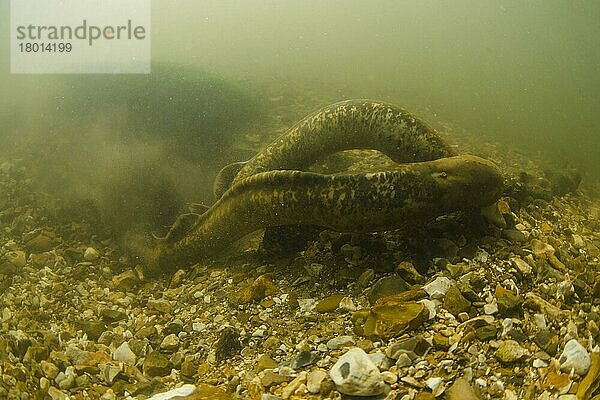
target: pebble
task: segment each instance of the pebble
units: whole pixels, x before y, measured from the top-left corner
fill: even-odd
[[[58,374],[60,371],[58,367],[54,364],[53,363],[42,360],[40,363],[40,367],[45,377],[51,380],[55,379]]]
[[[375,282],[372,286],[369,293],[368,298],[370,304],[374,304],[380,298],[396,294],[401,293],[409,289],[408,284],[399,275],[393,275],[384,277]]]
[[[20,250],[15,250],[17,251],[10,251],[5,254],[5,257],[8,262],[14,267],[18,270],[22,268],[26,265],[26,256],[25,252]]]
[[[124,342],[114,350],[112,355],[114,360],[124,362],[131,365],[135,365],[136,360],[136,356],[134,352],[130,348],[128,342]]]
[[[381,374],[383,381],[391,385],[391,384],[395,384],[398,380],[398,376],[396,374],[389,371],[382,371]]]
[[[452,285],[450,279],[446,277],[438,277],[433,281],[423,287],[423,290],[428,294],[430,298],[435,299],[440,299],[444,297]]]
[[[308,391],[313,394],[319,393],[320,391],[321,384],[326,377],[327,379],[327,372],[320,369],[316,369],[308,373],[306,386]]]
[[[255,369],[256,372],[260,372],[267,369],[272,369],[276,368],[278,364],[270,357],[266,354],[264,354],[259,357]]]
[[[364,336],[388,339],[398,336],[408,330],[415,329],[429,319],[429,311],[423,304],[415,302],[406,301],[400,301],[394,296],[380,298],[371,308],[365,319],[356,319],[355,324],[360,325]]]
[[[532,274],[532,267],[525,261],[519,257],[514,257],[510,259],[510,260],[520,274],[524,276],[528,276]]]
[[[52,400],[69,400],[70,397],[66,394],[60,390],[52,386],[48,388],[48,395],[50,396]]]
[[[472,304],[465,298],[457,287],[453,286],[447,291],[445,296],[443,306],[447,310],[452,314],[456,316],[462,312],[465,312],[469,310]]]
[[[170,334],[166,336],[165,336],[160,345],[161,350],[168,352],[171,352],[177,350],[179,346],[179,339],[177,335],[175,334]]]
[[[148,400],[168,400],[176,398],[185,398],[185,396],[189,396],[196,391],[196,386],[191,384],[184,384],[178,388],[172,389],[168,391],[156,394],[150,397]]]
[[[575,339],[572,339],[567,342],[563,351],[558,360],[562,371],[569,372],[572,370],[580,376],[584,376],[590,368],[591,362],[590,356],[585,348]]]
[[[307,380],[307,371],[303,371],[298,374],[299,375],[286,385],[283,389],[281,395],[282,399],[288,399],[295,394],[302,395],[303,390],[300,388],[304,386]]]
[[[84,260],[87,261],[93,261],[99,258],[99,252],[95,249],[92,247],[87,247],[84,252]]]
[[[317,303],[315,307],[315,311],[322,313],[327,313],[335,311],[338,307],[340,303],[345,296],[341,294],[334,294],[323,299]]]
[[[381,394],[385,391],[385,386],[381,374],[375,365],[363,350],[359,348],[352,348],[338,359],[330,371],[330,375],[338,391],[344,394],[354,396],[372,396]]]
[[[427,379],[425,383],[427,387],[431,390],[433,395],[436,397],[440,395],[443,392],[444,388],[443,383],[443,379],[439,377],[432,377],[428,379]]]
[[[355,343],[355,341],[353,337],[345,335],[341,336],[338,336],[329,340],[327,343],[327,348],[331,350],[336,350],[345,347],[353,346]]]
[[[314,364],[319,358],[319,354],[309,351],[302,351],[294,356],[290,363],[291,368],[295,370]]]
[[[505,364],[513,363],[518,361],[529,355],[529,351],[520,346],[519,343],[513,340],[504,340],[500,345],[495,353],[495,357],[501,362]]]
[[[484,313],[487,315],[491,315],[496,314],[499,312],[499,308],[497,303],[494,301],[495,302],[485,304],[483,308]]]
[[[463,378],[458,378],[445,393],[446,400],[481,400],[481,398],[478,394],[469,383],[467,379]],[[485,380],[481,380],[479,386],[484,387],[485,385]]]

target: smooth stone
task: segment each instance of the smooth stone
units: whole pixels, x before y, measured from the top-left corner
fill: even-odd
[[[385,390],[385,384],[381,375],[378,369],[365,352],[359,348],[352,348],[338,359],[330,371],[330,376],[339,392],[347,395],[356,396],[372,396],[382,394]]]
[[[409,289],[409,285],[400,276],[396,275],[387,276],[380,279],[373,284],[368,295],[369,304],[373,304],[379,299],[383,297],[389,296],[403,292]]]
[[[155,394],[147,400],[169,400],[175,398],[183,398],[192,394],[196,391],[196,386],[191,384],[185,384],[178,388],[172,389],[166,392]]]
[[[345,296],[341,294],[335,294],[327,297],[321,300],[317,303],[315,307],[315,311],[322,313],[327,313],[335,311],[338,307],[341,301]]]
[[[518,361],[529,355],[529,351],[520,346],[519,343],[513,340],[504,340],[500,345],[496,351],[495,356],[499,361],[505,364],[513,363]]]
[[[450,279],[446,277],[438,277],[433,281],[424,286],[423,285],[423,289],[431,298],[436,299],[440,299],[445,296],[448,291],[452,285]]]
[[[313,394],[319,393],[320,391],[321,384],[326,377],[327,379],[327,372],[323,370],[318,369],[312,371],[308,373],[306,386],[308,391]]]
[[[113,351],[113,359],[116,361],[120,361],[131,365],[135,365],[136,360],[136,356],[134,352],[130,348],[127,342],[123,342],[122,344]]]
[[[336,350],[345,347],[353,346],[355,343],[355,341],[353,337],[346,335],[342,335],[344,336],[338,336],[329,340],[327,343],[327,348],[331,350]]]
[[[498,313],[499,309],[498,305],[495,301],[491,303],[489,303],[484,305],[483,310],[486,315],[492,315]]]
[[[580,376],[584,376],[589,370],[591,363],[591,359],[586,349],[575,339],[572,339],[567,342],[563,351],[558,360],[562,371],[569,372],[572,370]]]

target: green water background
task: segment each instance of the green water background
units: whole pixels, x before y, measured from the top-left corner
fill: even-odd
[[[600,1],[519,1],[513,0],[491,1],[470,0],[436,1],[360,1],[356,0],[226,1],[171,0],[152,2],[152,51],[154,59],[196,65],[232,79],[259,80],[272,79],[274,85],[284,86],[291,80],[339,91],[341,97],[348,92],[371,98],[387,98],[409,109],[427,109],[441,121],[449,121],[474,133],[487,135],[530,153],[542,152],[557,168],[566,165],[582,168],[588,178],[600,175],[600,136],[598,130],[600,119]],[[44,77],[10,75],[8,54],[9,0],[0,0],[0,116],[4,122],[0,132],[15,130],[12,118],[34,113],[53,88],[51,84],[44,85]]]

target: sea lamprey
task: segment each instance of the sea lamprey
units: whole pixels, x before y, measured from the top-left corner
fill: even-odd
[[[339,102],[325,107],[305,117],[248,161],[227,165],[218,175],[214,185],[214,192],[217,199],[232,185],[255,174],[271,170],[305,170],[315,162],[337,152],[354,149],[370,149],[379,151],[398,163],[426,161],[456,155],[455,150],[444,141],[435,129],[409,112],[392,104],[372,100],[358,99]]]
[[[150,266],[155,270],[170,270],[178,266],[193,263],[200,259],[216,255],[230,244],[249,233],[262,228],[287,225],[315,225],[338,231],[351,232],[373,232],[399,229],[453,211],[478,209],[495,201],[503,190],[503,177],[498,168],[489,161],[472,155],[463,155],[422,162],[398,164],[396,168],[384,171],[334,175],[329,175],[293,170],[276,170],[258,173],[243,179],[233,185],[208,211],[185,224],[181,221],[157,244]]]

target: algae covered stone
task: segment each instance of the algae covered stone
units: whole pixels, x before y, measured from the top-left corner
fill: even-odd
[[[389,339],[398,336],[407,330],[411,330],[416,328],[428,320],[429,312],[425,305],[417,302],[400,300],[397,296],[389,296],[377,300],[368,313],[362,312],[354,314],[356,324],[359,332],[368,337],[375,337],[385,339]]]

